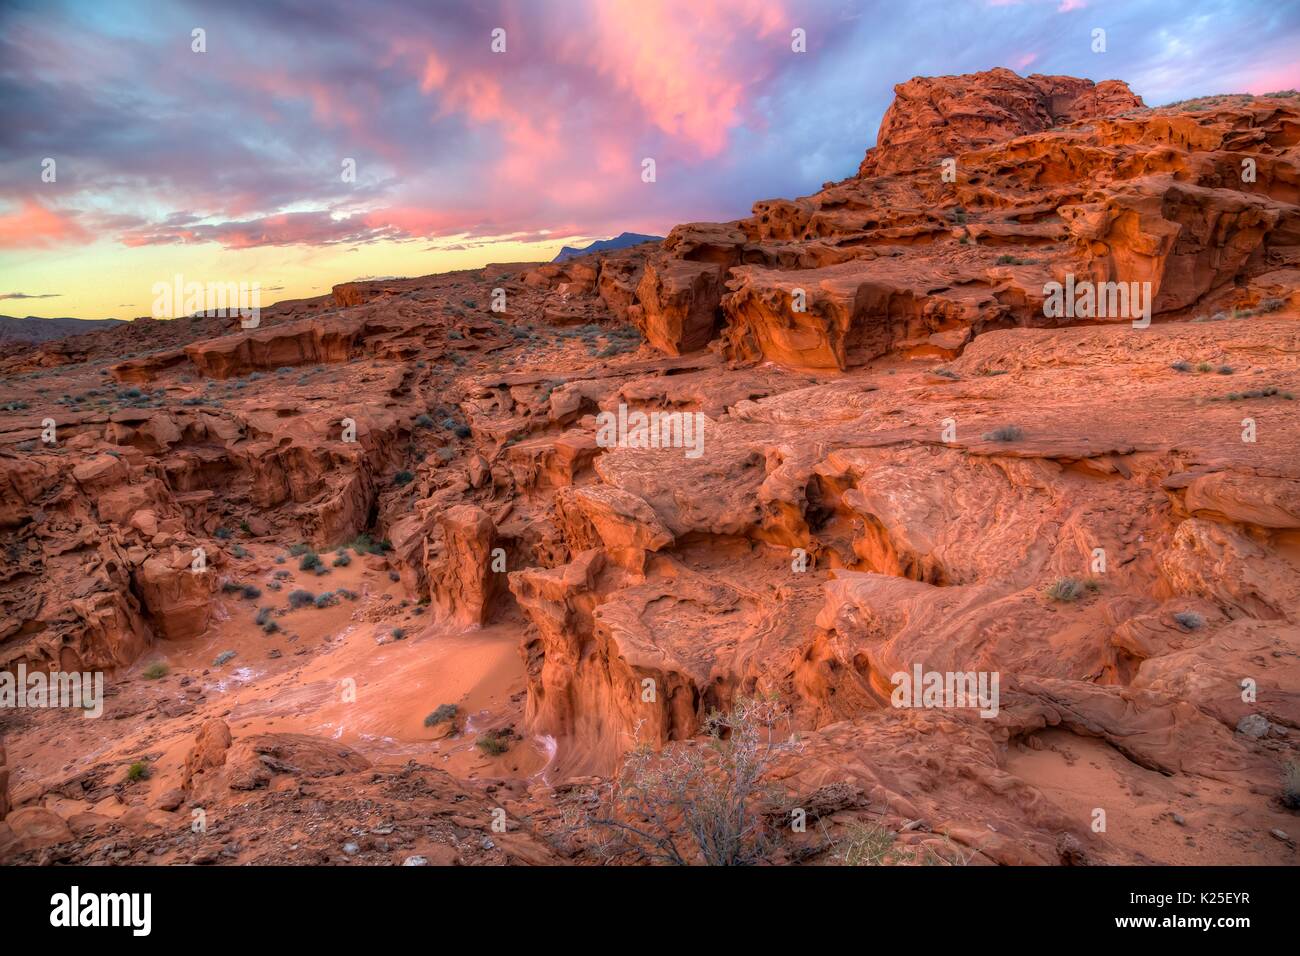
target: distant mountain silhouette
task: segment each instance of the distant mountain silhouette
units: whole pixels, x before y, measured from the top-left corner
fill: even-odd
[[[620,249],[646,242],[661,241],[663,237],[625,232],[614,238],[606,240],[598,240],[583,248],[564,246],[552,261],[559,262],[587,254]]]
[[[0,343],[39,343],[98,330],[121,324],[123,320],[110,319],[90,320],[67,317],[45,318],[31,316],[19,317],[0,315]]]

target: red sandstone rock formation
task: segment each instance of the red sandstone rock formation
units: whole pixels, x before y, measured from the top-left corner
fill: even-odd
[[[1008,69],[998,68],[983,73],[958,76],[916,77],[894,87],[895,98],[882,119],[876,146],[869,150],[860,168],[859,177],[897,173],[934,165],[939,159],[979,149],[1023,135],[1038,133],[1079,121],[1089,121],[1137,110],[1145,104],[1121,81],[1109,80],[1099,83],[1072,77],[1035,74],[1023,78]]]
[[[694,748],[708,714],[754,694],[777,698],[799,734],[773,779],[836,840],[856,821],[883,822],[909,848],[983,862],[1295,862],[1279,787],[1300,726],[1300,469],[1300,333],[1300,112],[1292,98],[1234,98],[1149,110],[1120,83],[996,72],[904,82],[858,174],[798,200],[763,200],[740,222],[681,224],[663,242],[552,264],[509,264],[416,279],[345,283],[326,296],[268,307],[258,330],[217,319],[137,324],[27,350],[0,363],[19,407],[0,413],[0,666],[110,670],[109,722],[51,710],[8,732],[0,772],[0,859],[99,861],[153,861],[330,862],[339,860],[540,863],[596,859],[572,832],[632,747]],[[1000,675],[997,711],[893,706],[895,676],[915,669]],[[1151,325],[1127,315],[1062,316],[1045,307],[1050,282],[1150,282]],[[705,451],[598,441],[600,415],[626,410],[698,416]],[[835,858],[811,836],[782,845],[773,862]],[[194,808],[223,813],[228,836],[187,833]],[[361,841],[327,832],[362,801],[369,807]],[[1133,824],[1096,834],[1089,815],[1100,802]],[[397,769],[385,747],[437,752]],[[1196,830],[1195,845],[1172,839],[1168,812]],[[310,792],[314,830],[302,837],[299,798]],[[58,422],[57,444],[38,440],[45,416]],[[497,810],[511,827],[480,840]]]

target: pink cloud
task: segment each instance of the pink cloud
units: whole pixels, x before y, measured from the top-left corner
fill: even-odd
[[[668,135],[682,138],[705,156],[716,156],[726,147],[730,130],[740,122],[751,86],[766,73],[764,59],[775,54],[790,55],[790,31],[800,24],[786,14],[782,5],[765,0],[723,0],[711,5],[688,0],[669,0],[651,5],[640,0],[600,0],[592,5],[594,36],[578,49],[596,71],[635,99],[646,118]],[[758,41],[774,41],[749,45],[722,43],[720,39],[752,32]]]
[[[1300,87],[1300,65],[1290,64],[1260,72],[1249,79],[1245,86],[1245,91],[1257,95]]]
[[[19,209],[13,213],[0,215],[0,248],[44,247],[62,244],[83,244],[92,241],[93,236],[76,221],[75,213],[52,210],[35,199],[24,198]]]

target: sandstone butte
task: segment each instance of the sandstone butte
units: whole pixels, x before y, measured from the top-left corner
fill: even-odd
[[[637,740],[671,754],[699,749],[705,715],[747,696],[775,696],[798,734],[770,774],[784,804],[807,810],[808,830],[781,837],[774,862],[831,863],[854,828],[883,827],[903,853],[969,863],[1295,863],[1300,656],[1300,98],[1238,95],[1148,109],[1124,84],[997,71],[903,82],[858,173],[804,198],[760,201],[738,222],[679,224],[664,241],[554,264],[509,264],[419,278],[347,283],[318,298],[276,303],[250,331],[231,318],[148,320],[8,353],[0,363],[0,668],[108,672],[102,718],[66,709],[0,711],[0,858],[7,862],[266,862],[597,863],[605,859],[572,820],[600,796]],[[705,452],[597,445],[597,415],[617,408],[702,414]],[[891,706],[892,674],[913,669],[999,674],[998,711]],[[1150,283],[1152,320],[1047,316],[1045,286],[1074,281]],[[426,726],[425,716],[447,703],[459,716]],[[39,440],[44,418],[57,421],[57,444]]]

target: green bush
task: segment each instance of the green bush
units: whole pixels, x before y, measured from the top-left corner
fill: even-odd
[[[500,756],[508,751],[511,743],[509,735],[493,729],[478,737],[476,744],[482,753],[488,756]]]
[[[442,704],[431,713],[424,718],[424,727],[432,727],[441,723],[454,720],[458,714],[458,707],[454,704]]]
[[[1073,602],[1078,600],[1088,592],[1095,591],[1100,587],[1096,582],[1077,579],[1070,577],[1057,579],[1046,591],[1046,596],[1053,600],[1063,602]]]

